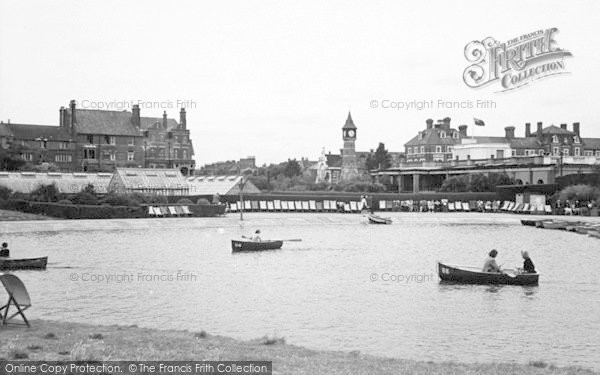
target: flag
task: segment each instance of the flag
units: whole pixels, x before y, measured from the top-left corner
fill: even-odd
[[[474,124],[478,126],[485,126],[485,124],[483,120],[479,119],[478,119],[474,117],[473,120],[474,118]]]

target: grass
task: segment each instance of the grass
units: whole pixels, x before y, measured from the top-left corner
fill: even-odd
[[[321,374],[406,374],[487,375],[523,374],[528,375],[587,375],[598,374],[593,371],[574,367],[558,368],[541,360],[522,364],[504,363],[471,364],[447,362],[430,362],[374,357],[358,352],[317,351],[287,344],[283,338],[266,336],[258,340],[244,341],[208,334],[204,331],[198,332],[147,329],[143,328],[118,326],[99,326],[84,324],[75,324],[51,321],[33,320],[29,329],[18,327],[0,327],[0,358],[57,361],[71,360],[80,361],[133,360],[208,360],[219,361],[264,360],[273,362],[273,374],[292,374],[296,375]],[[48,336],[49,332],[55,332],[51,340],[45,341],[43,347],[39,345],[40,339]]]

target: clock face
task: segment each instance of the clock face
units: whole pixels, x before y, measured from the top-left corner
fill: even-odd
[[[348,132],[348,136],[350,137],[354,137],[355,133],[354,130],[349,130]]]

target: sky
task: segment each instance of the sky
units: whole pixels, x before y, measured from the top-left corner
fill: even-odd
[[[141,101],[141,116],[160,116],[164,110],[178,120],[179,107],[186,104],[188,125],[194,143],[196,165],[255,156],[258,164],[303,157],[316,161],[322,149],[337,153],[342,146],[341,130],[350,109],[357,128],[357,150],[368,151],[383,141],[389,151],[404,151],[404,144],[425,127],[425,119],[451,117],[453,126],[467,124],[472,135],[474,117],[484,119],[486,126],[475,129],[475,135],[503,135],[505,126],[516,126],[516,135],[524,135],[524,123],[542,121],[545,125],[580,122],[582,137],[600,137],[598,109],[600,80],[600,50],[594,46],[600,2],[594,1],[392,1],[92,1],[0,1],[0,119],[16,123],[58,125],[58,109],[73,99],[86,108],[115,107],[122,110],[124,104]],[[571,52],[573,56],[564,60],[566,74],[548,77],[516,90],[498,92],[499,84],[473,89],[463,82],[463,72],[470,64],[463,53],[468,42],[491,37],[503,42],[533,31],[558,27],[555,39],[559,47]],[[434,101],[432,108],[391,109],[389,102]],[[494,102],[496,108],[476,108],[477,100]],[[460,107],[470,102],[474,108]]]

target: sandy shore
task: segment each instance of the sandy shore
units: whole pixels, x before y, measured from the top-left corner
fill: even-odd
[[[558,368],[543,362],[532,362],[528,364],[471,364],[422,362],[409,360],[380,358],[355,352],[316,351],[285,344],[284,340],[260,338],[252,341],[241,341],[204,332],[196,332],[146,329],[133,326],[100,326],[41,320],[33,320],[30,328],[12,326],[0,328],[0,360],[81,360],[85,361],[122,360],[260,360],[273,361],[273,374],[458,374],[573,374],[596,374],[589,370],[574,368]]]

